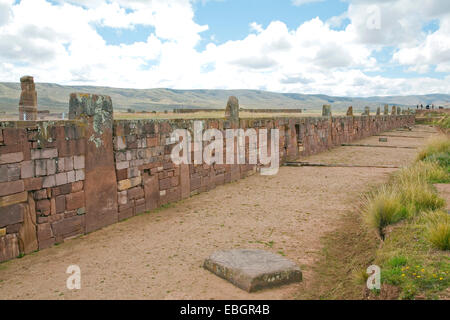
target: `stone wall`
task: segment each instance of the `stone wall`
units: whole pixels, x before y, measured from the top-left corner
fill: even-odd
[[[194,120],[148,120],[112,121],[112,105],[109,97],[84,95],[71,95],[72,121],[30,121],[0,122],[0,261],[49,247],[66,239],[89,232],[133,216],[214,188],[220,185],[246,177],[259,169],[254,165],[174,165],[169,156],[174,145],[169,136],[174,129],[181,128],[192,130]],[[410,115],[388,116],[249,119],[239,119],[239,128],[276,128],[280,129],[280,161],[317,153],[339,145],[398,127],[414,124],[414,116]],[[236,126],[233,122],[223,119],[202,120],[204,127],[225,130]]]
[[[17,256],[21,253],[30,253],[38,249],[46,248],[69,237],[84,233],[85,196],[83,187],[85,162],[84,158],[85,146],[84,128],[75,122],[66,121],[62,122],[0,122],[0,262]]]

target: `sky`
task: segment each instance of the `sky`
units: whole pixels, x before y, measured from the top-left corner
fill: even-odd
[[[91,85],[127,88],[219,89],[247,89],[342,96],[374,96],[443,93],[450,94],[450,1],[445,0],[205,0],[0,0],[0,82],[18,82],[22,75],[33,75],[36,82],[46,82],[67,85]]]

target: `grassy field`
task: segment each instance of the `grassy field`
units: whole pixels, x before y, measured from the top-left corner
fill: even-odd
[[[429,141],[427,145],[419,154],[415,163],[411,166],[402,170],[393,176],[390,182],[367,195],[363,211],[366,224],[369,228],[376,230],[382,240],[380,248],[376,251],[374,264],[379,265],[382,271],[381,279],[383,284],[398,287],[400,299],[438,299],[449,298],[450,272],[450,216],[444,209],[446,203],[438,194],[432,183],[450,183],[450,138],[444,134]]]

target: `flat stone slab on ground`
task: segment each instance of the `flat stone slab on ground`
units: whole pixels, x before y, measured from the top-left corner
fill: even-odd
[[[281,256],[263,250],[251,249],[234,249],[214,252],[211,256],[204,261],[204,268],[210,271],[220,277],[229,281],[238,287],[248,292],[253,292],[265,288],[273,287],[300,281],[302,280],[302,273],[299,267],[291,261]]]

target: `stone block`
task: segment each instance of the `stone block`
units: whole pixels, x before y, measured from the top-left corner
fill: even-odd
[[[0,238],[0,262],[9,260],[15,258],[19,255],[19,248],[18,239],[16,234],[8,234]]]
[[[132,200],[133,199],[139,199],[144,197],[144,191],[142,187],[133,187],[135,188],[128,189],[127,192],[128,199]]]
[[[0,165],[3,164],[15,163],[20,162],[24,160],[24,156],[23,152],[16,152],[12,153],[0,154]]]
[[[32,160],[41,159],[48,159],[57,158],[58,156],[58,152],[56,148],[47,148],[45,149],[32,149],[31,152],[31,158]]]
[[[47,159],[46,164],[47,171],[47,175],[53,175],[55,174],[57,170],[56,165],[56,160],[52,159]]]
[[[126,179],[124,180],[118,181],[118,189],[119,191],[123,191],[131,188],[131,181],[130,179]]]
[[[5,207],[0,207],[0,227],[5,227],[9,225],[16,224],[22,222],[24,218],[24,213],[26,208],[26,204],[15,204]]]
[[[59,173],[55,175],[56,185],[58,186],[66,184],[68,184],[68,180],[67,173]]]
[[[66,157],[65,159],[64,157],[64,162],[65,170],[67,171],[71,171],[75,168],[74,167],[73,157]]]
[[[49,199],[44,199],[36,202],[36,210],[40,212],[47,213],[49,213],[51,208],[51,203]]]
[[[66,210],[74,210],[80,208],[85,207],[85,198],[84,191],[79,191],[81,192],[73,193],[66,195]]]
[[[55,198],[56,212],[57,213],[62,213],[65,211],[66,205],[66,201],[65,203],[66,198],[65,195],[60,195]]]
[[[20,166],[21,178],[23,179],[30,178],[34,177],[34,166],[32,161],[23,161]]]
[[[47,164],[46,160],[36,160],[35,162],[34,160],[35,176],[39,177],[40,176],[46,176],[47,174]]]
[[[6,196],[0,197],[0,207],[4,207],[15,204],[25,202],[27,201],[27,193],[25,190],[24,192]]]
[[[125,189],[124,191],[118,192],[118,204],[121,205],[126,205],[128,203],[128,199],[127,192]]]
[[[42,189],[42,185],[43,179],[41,178],[29,178],[23,180],[24,184],[24,187],[26,191],[33,191]]]
[[[57,172],[60,173],[64,172],[66,171],[65,166],[65,158],[59,158],[56,160],[57,168]]]
[[[58,241],[71,237],[85,233],[84,232],[84,216],[75,216],[70,218],[69,218],[58,221],[52,224],[52,228],[55,236]]]
[[[50,175],[52,176],[45,176],[43,179],[43,188],[50,188],[56,186],[56,182],[55,175]]]
[[[26,254],[33,252],[38,249],[37,235],[36,228],[36,220],[35,203],[31,194],[28,194],[28,202],[24,212],[24,220],[21,224],[18,233],[20,251]]]
[[[83,155],[81,156],[74,156],[74,169],[78,170],[79,169],[84,169],[85,167],[85,156]]]
[[[73,183],[72,182],[72,187],[71,192],[75,193],[83,190],[84,184],[84,182],[82,181],[78,181]]]
[[[85,180],[85,173],[84,169],[78,169],[80,170],[76,170],[75,173],[76,181],[81,181]]]
[[[76,181],[76,175],[75,171],[72,170],[72,171],[67,172],[67,179],[68,183],[72,183]]]
[[[22,192],[25,190],[23,180],[15,180],[17,181],[13,181],[0,183],[0,197]]]
[[[253,292],[261,289],[274,287],[295,282],[300,282],[302,279],[302,273],[299,267],[291,261],[281,256],[263,250],[247,249],[233,249],[235,250],[217,251],[204,261],[204,268],[210,271],[220,277],[227,280],[236,286],[248,292]]]

